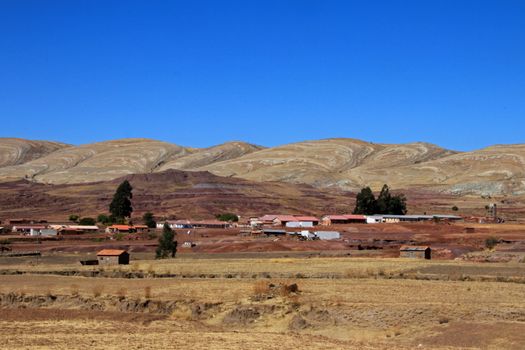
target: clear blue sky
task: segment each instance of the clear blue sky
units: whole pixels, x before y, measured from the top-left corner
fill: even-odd
[[[460,150],[470,150],[497,143],[525,143],[525,1],[484,0],[384,1],[218,1],[0,0],[0,100],[1,136],[56,140],[76,144],[128,137],[147,137],[195,147],[209,146],[231,140],[240,140],[270,146],[310,139],[346,137],[389,143],[425,141]]]

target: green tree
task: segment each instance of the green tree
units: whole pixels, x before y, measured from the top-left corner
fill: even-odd
[[[405,215],[407,212],[406,203],[406,199],[404,195],[405,194],[400,194],[391,197],[388,210],[388,214],[397,215]]]
[[[119,219],[123,219],[130,216],[133,210],[131,203],[132,195],[132,187],[128,181],[124,180],[119,186],[116,191],[110,204],[109,209],[110,213],[116,218],[116,221],[119,221]]]
[[[373,193],[370,187],[365,187],[357,194],[356,199],[356,204],[353,213],[356,214],[360,214],[371,215],[376,213],[377,209],[377,202]]]
[[[217,214],[216,217],[218,220],[223,221],[234,222],[238,222],[239,219],[237,215],[232,213],[225,213],[221,214]]]
[[[156,228],[156,220],[155,222],[153,213],[149,212],[146,212],[143,216],[143,220],[146,226],[147,226],[150,228]]]
[[[96,224],[96,222],[94,218],[88,217],[84,217],[79,220],[79,225],[92,226]]]
[[[376,200],[370,187],[363,188],[357,195],[355,208],[353,212],[355,214],[362,214],[366,215],[379,214],[404,215],[407,211],[406,206],[406,199],[404,194],[395,195],[391,195],[388,185],[385,184],[382,188]]]
[[[377,208],[377,213],[382,214],[392,214],[394,213],[390,213],[391,209],[392,201],[392,197],[390,193],[388,185],[384,184],[377,199],[376,210]]]
[[[79,215],[78,215],[73,214],[69,216],[69,221],[73,222],[77,222],[79,219]]]
[[[172,258],[175,257],[177,249],[177,241],[174,240],[175,233],[174,232],[166,222],[163,228],[163,232],[159,239],[159,244],[156,250],[156,259],[163,259],[168,257],[171,255]]]
[[[105,214],[101,214],[97,216],[97,222],[104,224],[108,224],[112,223],[111,219]]]

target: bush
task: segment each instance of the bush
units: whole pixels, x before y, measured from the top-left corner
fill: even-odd
[[[88,217],[84,217],[80,219],[78,223],[80,224],[78,225],[92,226],[96,224],[96,222],[94,218]]]
[[[457,211],[460,209],[458,207],[454,205],[451,209],[453,210],[451,211]]]
[[[152,295],[151,290],[151,286],[146,286],[144,289],[145,298],[148,299],[150,299]]]
[[[97,285],[93,287],[93,296],[96,297],[100,297],[102,294],[103,288],[104,290],[103,286],[99,285]]]
[[[488,249],[492,249],[499,243],[499,239],[495,237],[490,237],[485,240],[485,247]]]
[[[69,216],[69,221],[73,222],[77,222],[79,219],[79,215],[75,215],[73,214]]]
[[[232,213],[221,213],[223,214],[218,214],[217,213],[216,218],[221,221],[234,222],[238,222],[239,219],[237,215]]]
[[[147,228],[156,228],[156,220],[155,222],[153,213],[149,212],[147,212],[142,216],[145,225],[149,227]]]
[[[104,224],[108,224],[112,223],[110,217],[104,214],[101,214],[97,216],[97,222]]]

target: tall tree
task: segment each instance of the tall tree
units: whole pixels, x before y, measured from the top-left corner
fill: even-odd
[[[175,257],[178,243],[174,239],[175,233],[166,222],[163,228],[163,232],[159,239],[159,244],[156,250],[156,259],[162,259],[166,258],[171,255],[172,258]]]
[[[119,186],[114,194],[113,199],[109,207],[110,213],[116,218],[122,219],[126,217],[130,217],[133,210],[131,203],[132,195],[132,187],[128,181],[124,180]]]
[[[357,194],[356,199],[356,203],[355,208],[353,212],[355,214],[360,214],[371,215],[376,213],[377,209],[377,203],[374,195],[370,187],[365,187]]]
[[[392,196],[389,206],[389,214],[398,215],[405,215],[407,212],[406,203],[406,199],[403,193],[398,195]]]
[[[387,184],[384,184],[377,199],[377,212],[381,214],[392,214],[394,213],[390,213],[390,209],[392,197],[389,191],[389,188]]]

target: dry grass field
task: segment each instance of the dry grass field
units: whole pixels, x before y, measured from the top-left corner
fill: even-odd
[[[525,264],[516,262],[494,264],[453,261],[426,261],[401,259],[323,258],[212,259],[178,258],[164,261],[146,260],[136,261],[128,266],[102,267],[81,266],[77,263],[54,264],[50,261],[31,266],[22,260],[18,263],[0,264],[0,326],[2,330],[2,348],[17,349],[83,349],[88,347],[96,349],[190,348],[195,349],[280,349],[284,348],[333,349],[522,349],[525,339]]]

